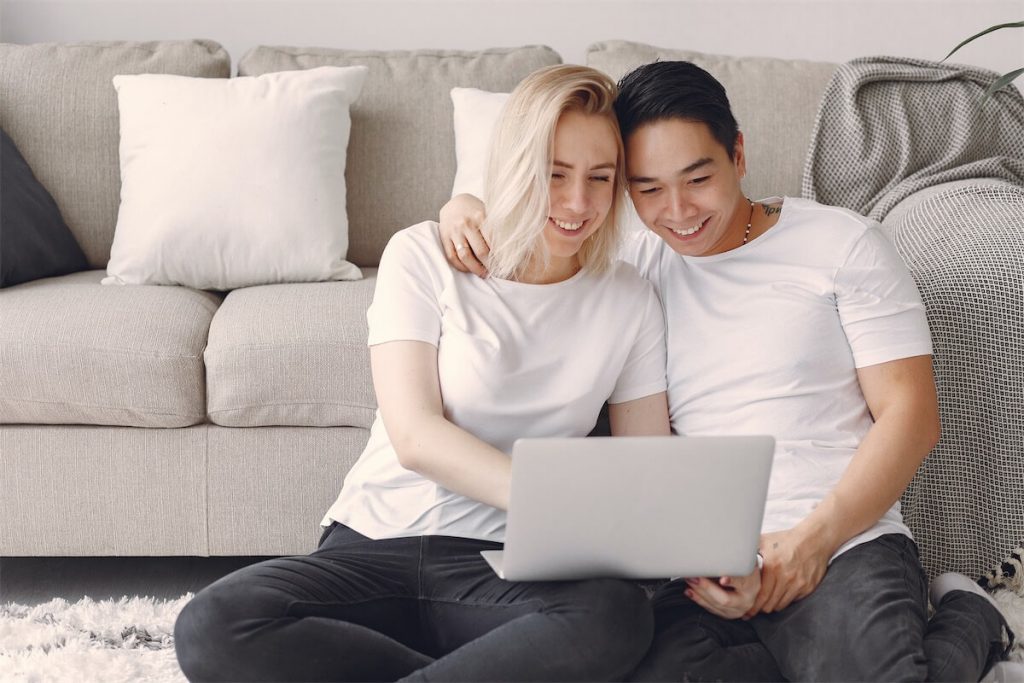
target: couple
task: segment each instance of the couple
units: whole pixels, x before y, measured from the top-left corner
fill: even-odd
[[[939,435],[928,326],[918,294],[897,254],[869,221],[844,210],[792,198],[751,202],[742,195],[743,141],[720,83],[690,63],[668,62],[641,66],[616,85],[596,70],[566,64],[533,73],[513,91],[495,133],[483,205],[473,197],[458,197],[443,210],[442,227],[426,222],[395,234],[382,258],[369,319],[372,372],[380,409],[369,442],[327,515],[319,549],[307,556],[274,559],[239,570],[206,588],[182,611],[175,629],[178,662],[191,680],[976,680],[1003,652],[1003,618],[984,594],[963,576],[946,576],[932,588],[936,617],[927,621],[927,583],[896,501]],[[501,547],[509,489],[511,443],[523,436],[581,436],[591,430],[606,399],[612,435],[654,435],[679,434],[769,433],[778,443],[762,538],[763,567],[744,577],[680,579],[663,585],[650,603],[637,585],[621,580],[521,583],[498,580],[478,551]],[[629,195],[649,231],[628,236],[621,252],[618,217],[627,175]]]

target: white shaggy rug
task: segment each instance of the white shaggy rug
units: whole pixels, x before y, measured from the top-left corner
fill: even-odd
[[[165,683],[187,683],[174,658],[173,625],[180,610],[193,596],[189,593],[175,600],[161,601],[139,597],[99,601],[86,598],[73,604],[59,598],[32,608],[16,604],[0,605],[0,681],[23,681],[27,683],[43,683],[73,681],[77,683],[131,683],[140,682]],[[1024,596],[1004,588],[993,595],[1019,638],[1010,659],[1019,663],[1024,661]],[[1012,677],[993,680],[1015,680],[1024,668],[1012,668]]]
[[[73,604],[59,598],[32,608],[16,604],[0,605],[0,681],[23,681],[29,683],[42,683],[71,681],[85,683],[131,683],[143,681],[157,683],[187,683],[174,658],[173,627],[178,613],[193,596],[189,593],[175,600],[161,601],[137,597],[95,602],[87,597]]]

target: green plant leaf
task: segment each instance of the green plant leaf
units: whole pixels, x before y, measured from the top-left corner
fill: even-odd
[[[1006,23],[993,26],[978,33],[963,41],[959,44],[944,57],[943,62],[964,46],[982,36],[994,31],[1005,28],[1024,27],[1024,21],[1018,22]]]
[[[986,90],[982,99],[982,103],[989,98],[997,91],[1009,84],[1020,75],[1024,74],[1024,68],[1020,68],[1003,75],[989,86]]]

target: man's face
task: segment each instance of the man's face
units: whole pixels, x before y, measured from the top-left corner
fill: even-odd
[[[676,252],[688,256],[706,256],[724,252],[741,245],[749,214],[749,205],[742,192],[740,181],[745,172],[742,134],[737,140],[733,158],[713,136],[707,124],[681,119],[667,119],[646,124],[635,130],[626,142],[627,170],[630,194],[640,218]]]

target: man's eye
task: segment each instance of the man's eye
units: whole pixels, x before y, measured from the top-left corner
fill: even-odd
[[[701,184],[710,179],[710,176],[705,176],[701,177],[695,178],[691,180],[691,184]]]
[[[640,190],[638,192],[643,195],[650,195],[656,193],[659,189],[660,188],[655,188],[651,187],[653,188],[648,188]]]

